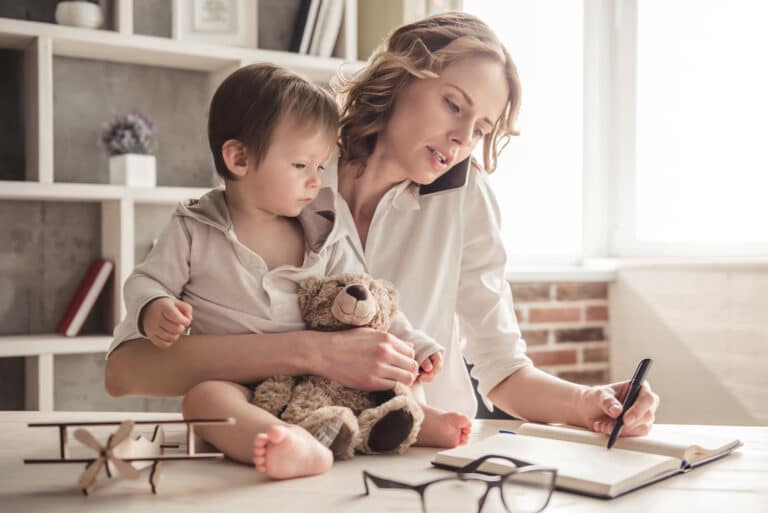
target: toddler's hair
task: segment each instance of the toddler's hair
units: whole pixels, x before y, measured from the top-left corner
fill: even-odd
[[[229,171],[222,157],[222,147],[227,140],[234,139],[244,143],[257,166],[267,153],[275,127],[284,116],[291,116],[303,127],[327,132],[331,141],[336,141],[339,122],[338,106],[330,93],[292,72],[271,64],[254,64],[237,69],[220,84],[211,101],[208,120],[208,137],[217,173],[223,178],[233,180],[238,178]]]

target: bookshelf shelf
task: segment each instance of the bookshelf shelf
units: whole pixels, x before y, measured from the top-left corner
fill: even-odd
[[[22,132],[23,144],[17,144],[24,156],[11,163],[0,162],[11,170],[0,181],[0,202],[62,202],[79,205],[96,204],[89,219],[100,218],[90,236],[101,256],[114,262],[113,285],[110,289],[109,306],[103,317],[106,331],[115,325],[125,313],[120,289],[136,263],[142,258],[162,225],[159,221],[178,201],[202,196],[210,187],[159,186],[154,188],[135,188],[95,183],[72,183],[83,176],[72,171],[89,170],[93,174],[97,168],[74,148],[60,148],[68,142],[67,131],[94,129],[96,117],[86,120],[72,115],[72,110],[87,104],[88,94],[111,99],[123,95],[122,82],[130,72],[119,70],[111,75],[98,71],[101,65],[113,72],[118,66],[113,63],[155,67],[170,76],[191,71],[206,73],[205,84],[196,83],[194,91],[206,90],[210,94],[224,77],[239,67],[257,62],[269,62],[289,68],[318,83],[327,83],[340,71],[350,75],[365,66],[357,58],[357,10],[359,0],[344,0],[344,13],[338,46],[341,57],[326,58],[289,52],[221,46],[133,33],[134,0],[108,0],[114,19],[107,23],[115,30],[93,30],[40,22],[0,17],[0,48],[17,52],[19,65],[14,79],[22,93],[17,100],[23,121],[15,132]],[[24,357],[26,370],[26,408],[54,411],[54,355],[100,353],[107,351],[111,339],[109,335],[66,337],[55,335],[0,335],[0,357]],[[89,62],[77,64],[88,74],[62,73],[67,57]],[[5,205],[11,220],[0,219],[0,227],[25,221],[12,211],[22,209]],[[186,100],[190,108],[207,109],[202,94]],[[170,184],[205,185],[201,180],[184,182],[177,179]],[[108,93],[93,86],[111,81]],[[88,105],[93,109],[106,112],[105,106]],[[72,154],[80,167],[72,166]],[[68,154],[67,167],[61,157]],[[72,91],[83,94],[73,99]],[[73,100],[87,99],[79,105]]]
[[[54,355],[105,353],[111,342],[111,336],[106,335],[67,337],[55,334],[43,334],[41,335],[22,335],[0,336],[0,357],[26,357],[25,368],[25,401],[27,408],[43,411],[54,411]]]
[[[92,202],[119,200],[129,200],[139,204],[173,204],[189,198],[198,198],[210,190],[210,188],[194,187],[171,187],[161,186],[153,188],[141,188],[99,184],[51,183],[47,184],[27,181],[0,181],[0,200],[57,201]]]
[[[91,335],[72,337],[67,337],[56,334],[43,334],[41,335],[20,335],[0,336],[0,357],[14,357],[37,356],[47,354],[84,354],[106,352],[111,342],[111,335]]]
[[[50,41],[52,55],[59,56],[202,71],[215,72],[229,69],[234,66],[256,62],[271,62],[285,66],[316,80],[328,79],[347,61],[351,70],[359,69],[365,63],[338,58],[325,58],[288,52],[239,48],[193,42],[186,42],[153,36],[129,34],[105,30],[85,29],[31,21],[0,18],[0,47],[26,49],[37,40],[43,38]]]

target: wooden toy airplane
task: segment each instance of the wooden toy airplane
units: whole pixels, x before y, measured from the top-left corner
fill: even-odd
[[[116,472],[121,478],[136,479],[140,476],[139,470],[151,466],[151,471],[148,479],[153,494],[157,493],[160,462],[171,460],[182,460],[223,458],[224,454],[217,452],[196,453],[194,431],[196,426],[205,425],[231,425],[235,423],[235,418],[217,419],[161,420],[155,421],[91,422],[31,423],[27,427],[57,427],[59,431],[59,458],[47,459],[24,459],[24,464],[73,463],[86,463],[86,468],[79,478],[78,485],[85,495],[89,494],[99,472],[103,466],[108,478],[112,478]],[[179,444],[166,444],[162,426],[171,424],[186,424],[187,452],[164,454],[165,449],[178,448]],[[92,458],[70,458],[68,443],[68,431],[69,427],[79,427],[74,432],[74,438],[98,454]],[[107,438],[106,444],[102,445],[89,431],[81,426],[118,426],[117,430]],[[155,425],[152,436],[149,440],[142,435],[131,437],[135,425],[151,425]]]

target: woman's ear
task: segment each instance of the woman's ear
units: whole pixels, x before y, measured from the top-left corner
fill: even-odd
[[[241,142],[235,139],[230,139],[225,141],[221,148],[222,157],[229,171],[238,177],[241,178],[245,176],[248,168],[247,164],[248,160],[248,155],[246,146]]]

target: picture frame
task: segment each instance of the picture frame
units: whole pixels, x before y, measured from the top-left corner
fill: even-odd
[[[173,0],[173,20],[172,37],[177,40],[249,48],[258,48],[258,0]]]

